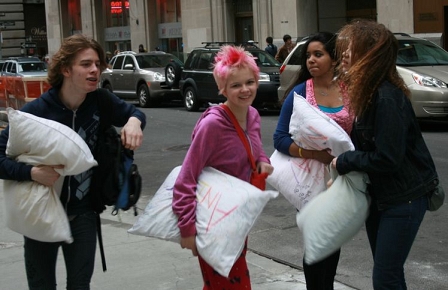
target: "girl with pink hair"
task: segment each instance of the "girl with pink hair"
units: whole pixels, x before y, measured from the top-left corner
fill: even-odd
[[[230,117],[222,106],[211,106],[203,113],[193,129],[192,141],[175,184],[173,194],[173,211],[178,217],[178,225],[181,235],[181,247],[190,249],[194,256],[198,256],[200,266],[204,282],[203,290],[220,289],[251,289],[249,273],[245,257],[247,246],[247,238],[242,253],[233,266],[228,277],[224,277],[220,275],[198,255],[195,241],[196,233],[196,191],[199,175],[205,167],[209,166],[245,181],[250,182],[252,169],[247,152]],[[226,99],[225,104],[236,118],[239,126],[243,129],[248,140],[251,145],[252,154],[257,166],[258,172],[270,174],[274,171],[262,146],[260,128],[260,117],[257,110],[251,106],[256,96],[259,78],[259,70],[252,56],[241,47],[227,46],[222,47],[215,59],[215,65],[213,73],[219,91]],[[229,239],[233,237],[222,237]]]

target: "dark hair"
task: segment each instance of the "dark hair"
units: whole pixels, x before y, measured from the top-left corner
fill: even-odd
[[[318,33],[310,35],[308,39],[301,49],[300,54],[300,65],[301,65],[300,69],[296,75],[296,79],[291,84],[286,91],[282,101],[286,98],[291,90],[297,85],[311,78],[312,77],[307,67],[307,50],[310,43],[316,41],[322,43],[326,52],[328,52],[332,60],[336,60],[336,52],[335,48],[336,42],[336,36],[334,33],[326,32],[318,32]]]
[[[103,49],[99,43],[93,39],[88,37],[81,34],[75,34],[64,39],[58,51],[54,54],[52,58],[51,65],[48,71],[48,81],[52,87],[60,88],[62,85],[64,77],[62,73],[62,69],[70,67],[73,65],[73,62],[79,52],[86,49],[90,48],[96,51],[98,55],[100,63],[99,69],[102,71],[107,68],[107,64],[105,60],[105,54]]]
[[[293,38],[289,35],[287,34],[286,33],[283,37],[283,41],[286,42],[291,39]]]
[[[269,36],[269,37],[266,38],[266,42],[269,44],[272,44],[273,42],[273,38]]]
[[[405,95],[409,97],[410,93],[403,80],[397,71],[396,66],[396,60],[398,52],[398,42],[392,32],[383,25],[372,20],[364,19],[355,19],[346,25],[339,31],[336,48],[338,57],[345,53],[350,43],[351,57],[351,66],[346,72],[337,74],[342,82],[344,82],[353,112],[356,116],[360,116],[370,104],[374,95],[381,83],[387,80],[401,90]]]

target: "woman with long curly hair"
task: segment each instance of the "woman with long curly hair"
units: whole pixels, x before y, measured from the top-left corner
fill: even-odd
[[[350,100],[350,107],[356,117],[351,135],[356,150],[346,152],[333,159],[332,164],[341,175],[353,171],[363,171],[368,174],[370,181],[368,192],[372,199],[369,217],[366,221],[366,228],[374,262],[372,278],[374,289],[407,290],[404,272],[404,265],[428,206],[428,195],[433,191],[439,182],[434,163],[422,135],[409,98],[410,94],[398,72],[395,65],[398,51],[398,43],[392,32],[383,25],[373,21],[357,19],[343,27],[339,33],[337,43],[337,52],[341,57],[341,63],[339,67],[339,77],[346,86],[346,92]]]

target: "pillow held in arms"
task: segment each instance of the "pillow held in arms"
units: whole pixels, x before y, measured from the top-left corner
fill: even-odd
[[[325,165],[317,160],[294,157],[281,153],[276,150],[270,158],[271,163],[275,170],[267,179],[268,183],[285,196],[285,198],[299,210],[300,210],[314,197],[325,189],[329,176]],[[335,121],[315,107],[308,103],[306,99],[294,92],[294,105],[291,117],[289,131],[291,137],[297,145],[305,149],[318,150],[322,150],[329,149],[334,157],[350,150],[354,150],[354,147],[349,136]]]
[[[63,169],[55,169],[61,176],[52,188],[32,181],[22,181],[4,180],[5,212],[6,223],[9,228],[32,239],[45,242],[72,241],[68,218],[59,198],[63,182],[63,176],[79,174],[97,165],[85,141],[72,129],[60,123],[23,112],[8,108],[9,130],[9,136],[6,151],[8,157],[17,161],[33,165],[64,165]]]
[[[296,219],[298,226],[302,231],[305,251],[304,258],[307,264],[312,264],[320,261],[332,254],[355,235],[360,229],[368,216],[370,199],[366,191],[368,179],[367,174],[360,172],[353,171],[345,175],[338,176],[336,169],[332,168],[330,170],[334,181],[328,189],[318,195],[313,199],[296,215]]]
[[[196,220],[197,235],[196,240],[197,249],[202,258],[220,274],[227,277],[232,267],[242,251],[245,240],[256,220],[269,200],[278,196],[278,192],[272,191],[263,191],[247,182],[241,180],[210,167],[205,167],[200,176],[196,192],[197,197]],[[173,169],[146,208],[144,212],[128,232],[133,234],[159,238],[163,239],[180,241],[180,234],[177,224],[178,219],[171,209],[174,184],[180,170],[180,166]]]

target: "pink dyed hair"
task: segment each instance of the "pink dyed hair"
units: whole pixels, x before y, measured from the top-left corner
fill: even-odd
[[[218,87],[220,95],[225,88],[228,77],[235,69],[245,68],[249,68],[253,72],[255,80],[258,84],[259,78],[259,68],[256,63],[253,56],[248,52],[244,50],[244,48],[239,46],[225,45],[220,50],[217,54],[215,58],[215,62],[214,66],[213,75]]]

